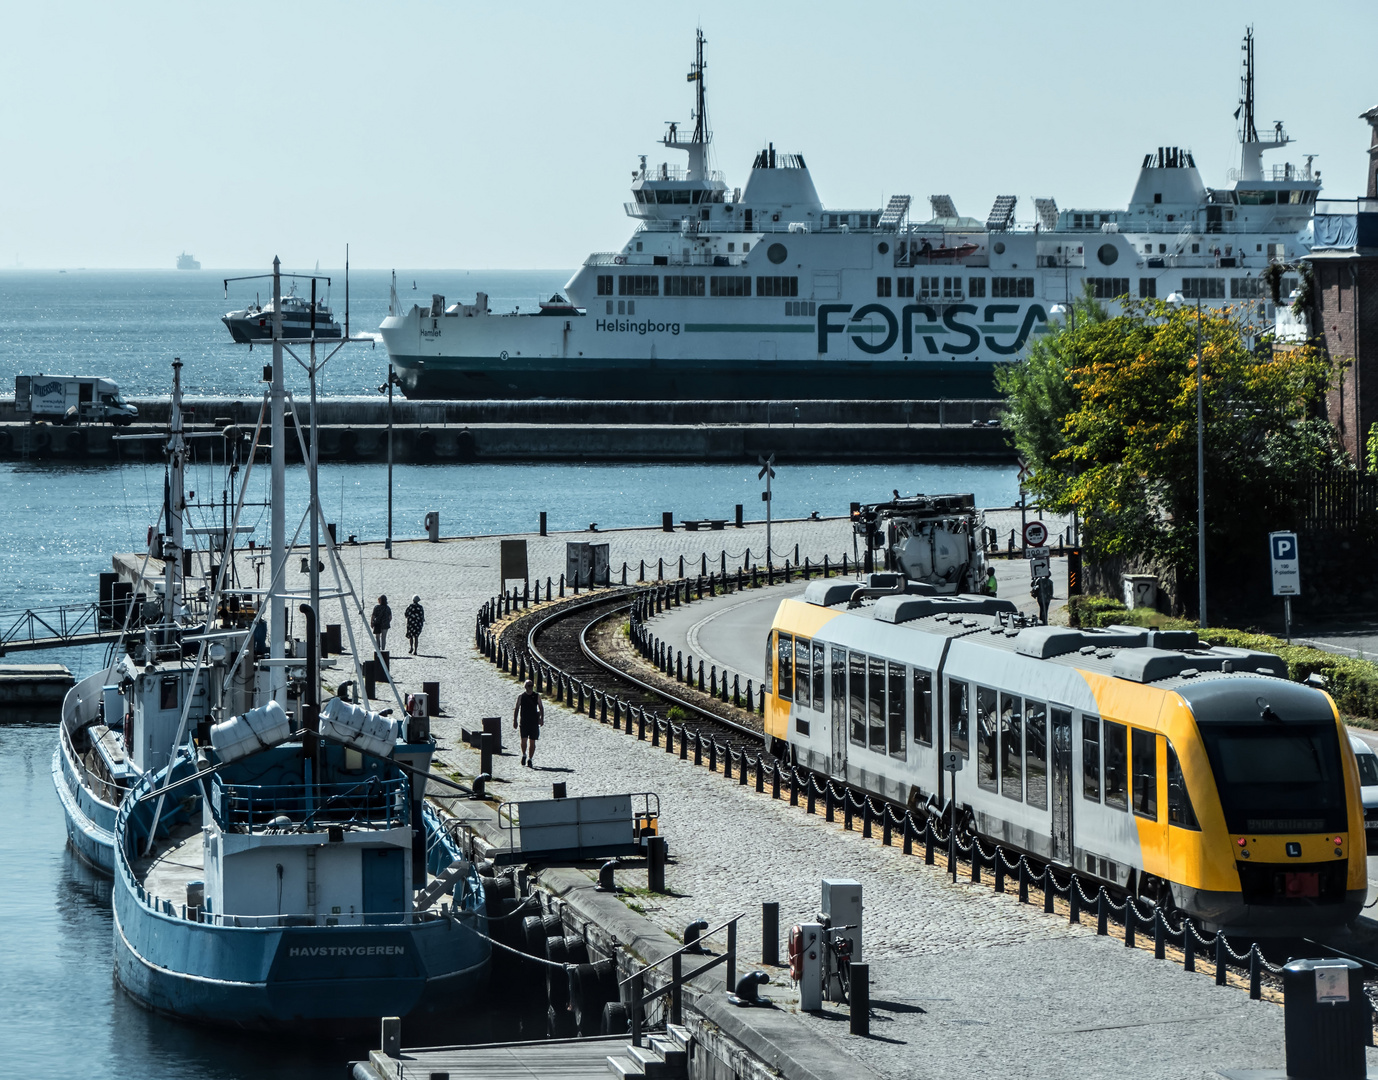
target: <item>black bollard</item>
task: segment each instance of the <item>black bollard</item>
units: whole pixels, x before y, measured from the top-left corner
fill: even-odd
[[[667,847],[665,838],[659,835],[648,837],[646,847],[647,853],[648,887],[651,892],[662,893],[666,892],[665,881],[665,867],[667,855]]]
[[[694,765],[698,766],[702,765],[702,753],[704,740],[702,735],[694,735]]]
[[[863,797],[863,812],[862,816],[863,820],[862,834],[863,838],[870,839],[872,836],[872,825],[873,813],[871,804],[868,797]],[[973,859],[973,865],[975,865],[975,859]]]
[[[1106,936],[1108,932],[1108,905],[1107,896],[1103,885],[1097,894],[1097,936]]]
[[[1019,862],[1018,879],[1018,902],[1024,904],[1028,904],[1028,878],[1025,860],[1021,857]]]
[[[491,777],[493,773],[493,738],[491,734],[485,731],[479,735],[480,764],[480,772]]]
[[[930,822],[925,821],[924,840],[925,844],[924,861],[926,865],[934,865],[935,861],[935,854],[934,845],[935,835]]]
[[[717,745],[715,740],[710,736],[708,740],[709,756],[708,767],[711,772],[716,772],[717,768]]]
[[[843,805],[844,817],[844,829],[851,832],[853,828],[853,807],[850,792],[844,789],[841,797]]]
[[[1054,884],[1051,872],[1045,864],[1043,875],[1044,885],[1043,884],[1044,895],[1044,913],[1049,914],[1054,913]]]
[[[1154,958],[1158,960],[1165,960],[1165,932],[1164,921],[1161,910],[1155,906],[1154,913]]]
[[[1003,851],[997,846],[995,853],[994,864],[995,879],[994,884],[994,891],[997,893],[1004,893],[1005,889],[1005,869]]]
[[[970,876],[970,881],[974,884],[981,884],[981,858],[979,846],[974,839],[971,857]]]
[[[1126,948],[1133,948],[1135,944],[1135,935],[1137,918],[1136,909],[1134,908],[1132,896],[1126,896],[1124,916],[1124,943]]]
[[[756,760],[755,777],[755,790],[759,793],[764,793],[764,783],[765,767],[763,759],[763,755],[758,755]]]
[[[777,800],[780,798],[780,778],[781,770],[778,762],[772,764],[772,788],[771,795],[772,799]]]
[[[1215,983],[1218,986],[1226,985],[1227,958],[1225,938],[1223,932],[1217,931],[1215,942],[1215,960],[1216,964]]]
[[[1261,988],[1262,956],[1258,945],[1255,941],[1252,947],[1249,956],[1250,984],[1249,995],[1252,1000],[1261,1000]]]
[[[816,812],[815,787],[811,777],[806,780],[806,813],[811,816]]]
[[[733,757],[732,751],[729,745],[726,749],[723,762],[723,775],[725,779],[732,779]],[[743,770],[746,768],[743,762]]]
[[[791,806],[798,806],[798,781],[797,776],[793,768],[791,768],[789,778],[789,801]]]
[[[779,902],[762,902],[762,964],[774,966],[779,966]]]
[[[850,1006],[849,1029],[852,1035],[869,1036],[870,1024],[869,965],[853,963],[850,967]]]
[[[1195,972],[1195,940],[1192,927],[1188,918],[1183,916],[1183,971],[1190,972]]]
[[[1080,899],[1079,884],[1074,874],[1069,881],[1069,924],[1080,924]]]

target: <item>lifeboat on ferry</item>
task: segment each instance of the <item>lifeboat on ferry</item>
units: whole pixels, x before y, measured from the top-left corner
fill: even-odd
[[[978,249],[978,244],[968,243],[951,248],[941,245],[937,249],[933,247],[925,240],[920,247],[910,252],[914,263],[924,262],[955,261],[974,254]]]
[[[552,316],[573,315],[580,314],[576,306],[557,293],[549,301],[539,302],[539,314]]]

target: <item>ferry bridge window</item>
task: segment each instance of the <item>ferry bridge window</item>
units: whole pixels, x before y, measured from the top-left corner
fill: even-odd
[[[847,651],[835,646],[831,650],[831,721],[833,730],[840,732],[846,726],[847,696]]]
[[[1047,809],[1047,782],[1046,705],[1042,702],[1025,699],[1025,741],[1026,801],[1032,808]]]
[[[1135,814],[1154,821],[1158,820],[1157,799],[1157,737],[1155,732],[1131,728],[1131,750],[1133,809]]]
[[[949,277],[945,276],[943,279],[943,297],[950,299],[961,299],[963,295],[962,288],[962,281],[961,277]]]
[[[1182,278],[1182,292],[1185,299],[1225,299],[1225,289],[1224,278],[1212,277]]]
[[[912,680],[914,727],[913,737],[916,742],[925,746],[933,746],[933,710],[932,691],[933,675],[929,672],[917,668],[913,670]]]
[[[610,296],[614,294],[613,279],[613,275],[597,275],[597,295],[602,296]]]
[[[777,663],[778,679],[777,696],[782,700],[788,702],[792,701],[793,695],[793,636],[783,633],[778,633]]]
[[[747,242],[743,242],[742,247],[742,252],[744,253],[748,252],[750,248],[750,244]],[[748,221],[748,228],[749,226],[749,219]],[[748,215],[751,213],[748,211]]]
[[[976,693],[975,737],[977,746],[977,779],[980,787],[993,791],[997,789],[997,701],[996,691],[987,687],[977,686]]]
[[[890,277],[878,277],[876,295],[880,298],[887,298],[891,296],[892,281]]]
[[[868,697],[869,749],[884,754],[886,747],[885,708],[885,691],[886,661],[872,656],[869,661],[869,692]]]
[[[178,693],[180,682],[179,677],[174,675],[166,675],[161,678],[159,689],[159,707],[161,711],[170,711],[178,708]]]
[[[659,296],[659,275],[618,275],[618,293],[622,296]]]
[[[1271,296],[1271,292],[1263,279],[1250,277],[1240,278],[1230,278],[1230,294],[1232,299],[1259,299]]]
[[[747,276],[712,275],[710,279],[710,295],[714,297],[751,297],[751,279]]]
[[[1139,278],[1139,292],[1138,294],[1141,299],[1152,298],[1156,298],[1156,278]]]
[[[728,252],[735,252],[735,242],[729,242],[727,246]]]
[[[1125,725],[1107,720],[1104,724],[1104,767],[1105,805],[1124,810],[1128,810],[1128,757],[1127,738]]]
[[[986,279],[983,277],[972,277],[968,279],[968,296],[973,299],[978,298],[984,298],[986,295]]]
[[[1191,254],[1199,254],[1200,250],[1200,246],[1199,242],[1191,244]]]
[[[826,668],[825,647],[822,643],[815,641],[812,646],[812,707],[814,711],[823,712],[825,700],[825,672]]]
[[[1083,715],[1082,726],[1083,793],[1086,799],[1099,802],[1101,787],[1100,734],[1100,723],[1099,718]]]
[[[961,753],[965,757],[969,757],[969,721],[970,697],[968,684],[964,681],[952,680],[948,683],[949,699],[949,733],[948,742],[951,750]]]
[[[1000,698],[1000,790],[1003,795],[1017,801],[1022,801],[1023,735],[1023,719],[1021,713],[1021,700],[1020,696],[1001,693]]]
[[[1034,296],[1034,279],[1030,277],[993,277],[991,281],[991,296],[998,298],[1030,298]]]
[[[794,700],[802,707],[811,707],[811,672],[810,668],[811,644],[809,639],[800,637],[795,640],[794,690]]]
[[[1274,205],[1276,200],[1276,192],[1272,190],[1263,191],[1237,190],[1237,201],[1239,205]]]
[[[866,746],[866,656],[853,651],[849,653],[849,683],[850,741],[855,745]]]
[[[896,279],[896,295],[901,298],[913,298],[915,295],[915,279],[912,277],[901,277]]]
[[[1111,299],[1128,294],[1129,290],[1129,278],[1113,278],[1091,277],[1084,280],[1090,286],[1093,296],[1098,299]]]
[[[664,279],[664,296],[693,297],[703,297],[705,293],[705,278],[700,275],[666,275]]]
[[[798,278],[791,276],[757,276],[756,281],[757,297],[796,297],[798,293]]]
[[[941,279],[936,276],[921,276],[919,279],[919,296],[922,298],[938,298],[941,290]]]
[[[888,662],[888,694],[889,752],[890,756],[902,759],[906,758],[906,665]]]
[[[1167,744],[1167,784],[1168,818],[1169,823],[1182,828],[1199,831],[1200,827],[1192,806],[1179,760],[1174,748],[1168,739]],[[1374,783],[1378,783],[1378,770],[1375,770]]]

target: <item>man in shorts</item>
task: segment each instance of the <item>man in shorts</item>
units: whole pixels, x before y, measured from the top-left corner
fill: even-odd
[[[522,765],[534,768],[534,753],[544,719],[543,703],[539,694],[535,692],[532,680],[526,680],[524,692],[518,697],[514,710],[514,727],[519,729],[522,754]]]

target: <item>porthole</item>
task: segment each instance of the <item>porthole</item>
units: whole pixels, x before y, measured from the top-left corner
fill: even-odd
[[[779,264],[784,262],[788,256],[787,249],[783,244],[777,243],[772,243],[767,250],[767,257],[769,261],[775,264]]]
[[[887,242],[881,242],[878,246],[878,252],[883,255],[888,253],[889,249],[889,246]]]
[[[998,255],[1003,254],[1005,250],[1005,246],[1003,242],[997,241],[993,246],[994,253]]]
[[[1107,243],[1102,245],[1098,251],[1098,259],[1104,265],[1108,266],[1113,264],[1117,261],[1119,253],[1115,245]]]

